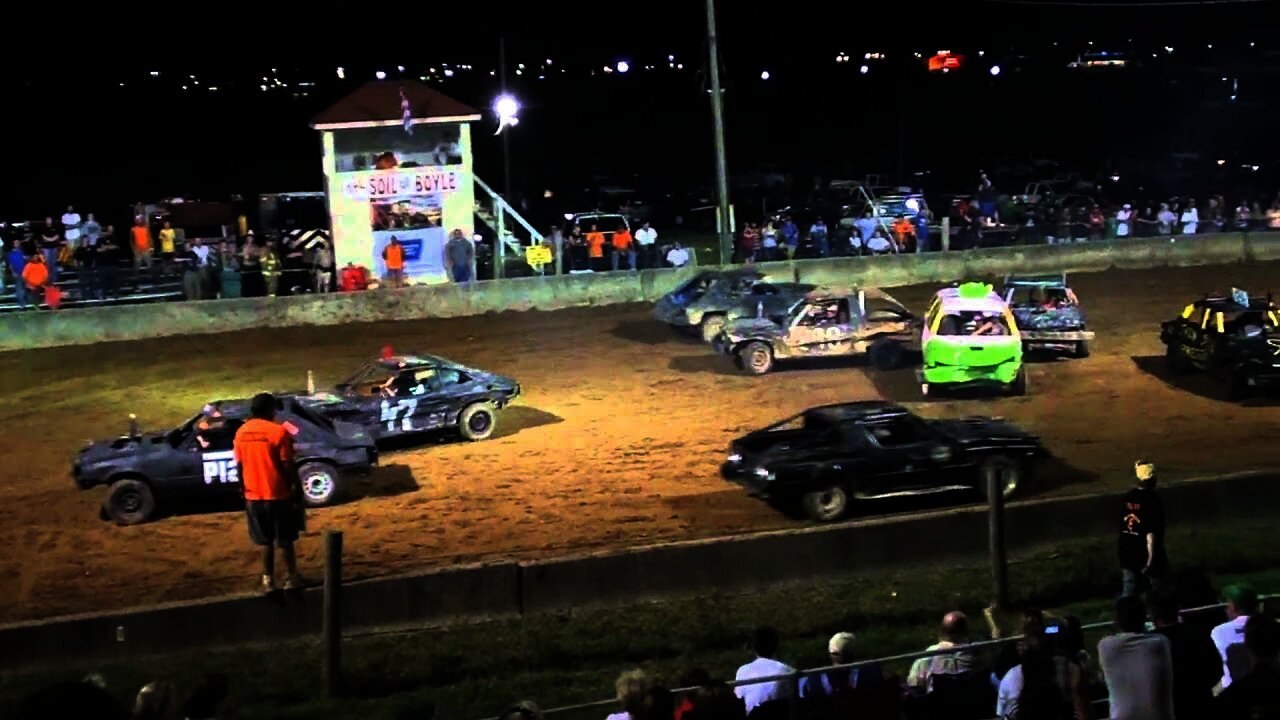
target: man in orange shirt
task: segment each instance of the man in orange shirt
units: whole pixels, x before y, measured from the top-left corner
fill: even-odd
[[[892,226],[892,230],[899,252],[914,252],[915,234],[914,225],[901,214],[896,217]]]
[[[283,426],[274,422],[277,401],[270,393],[260,393],[251,400],[251,418],[237,430],[234,440],[234,455],[246,504],[249,533],[253,542],[263,548],[263,574],[261,583],[264,593],[275,589],[274,570],[274,548],[278,545],[285,562],[287,574],[285,589],[294,589],[302,585],[297,571],[294,544],[302,525],[301,495],[297,473],[293,463],[294,455],[291,435]]]
[[[598,230],[597,226],[593,224],[590,231],[586,234],[585,239],[588,251],[589,263],[589,268],[594,271],[599,271],[603,270],[603,249],[605,242],[604,234]]]
[[[404,286],[404,248],[395,236],[391,236],[389,243],[384,249],[382,255],[385,262],[386,270],[385,279],[388,287],[396,288]]]
[[[628,258],[628,269],[636,270],[636,253],[631,233],[625,225],[620,225],[615,231],[612,238],[613,253],[612,260],[612,270],[618,271],[620,263],[620,257],[625,254]]]
[[[152,253],[153,246],[151,232],[143,217],[139,216],[136,220],[131,232],[135,286],[139,286],[141,269],[144,265],[155,280]]]

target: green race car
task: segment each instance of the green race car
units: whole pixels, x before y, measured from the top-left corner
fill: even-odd
[[[923,367],[921,385],[923,395],[937,395],[942,391],[965,387],[996,386],[1014,395],[1025,395],[1027,386],[1026,372],[1022,364],[1022,341],[1015,321],[1006,302],[986,283],[967,283],[956,287],[945,288],[937,292],[926,315],[922,335]]]

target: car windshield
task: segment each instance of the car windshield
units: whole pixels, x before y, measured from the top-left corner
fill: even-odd
[[[1039,307],[1050,309],[1061,307],[1073,304],[1066,288],[1058,286],[1027,285],[1027,286],[1014,286],[1009,302],[1015,305],[1026,307]]]
[[[1006,336],[1011,334],[1009,326],[1003,314],[998,312],[984,311],[949,311],[942,317],[938,327],[938,334],[944,336],[967,336],[972,337],[995,336]]]
[[[697,299],[710,287],[714,279],[713,273],[699,273],[676,289],[675,294],[685,296],[687,300]]]

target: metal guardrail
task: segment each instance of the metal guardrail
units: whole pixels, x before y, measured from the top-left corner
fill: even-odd
[[[1024,636],[1017,635],[995,640],[980,641],[941,650],[915,652],[807,669],[801,669],[790,673],[724,683],[732,688],[768,683],[786,682],[789,686],[788,698],[792,718],[797,716],[800,683],[803,678],[821,675],[833,671],[851,671],[857,669],[909,662],[937,656],[996,649],[1022,640]],[[592,710],[611,710],[617,708],[617,699],[609,699],[557,707],[543,711],[544,718]],[[1180,616],[1225,609],[1224,603],[1181,609]],[[1110,620],[1081,625],[1082,632],[1104,630],[1114,627]],[[697,691],[699,687],[672,688],[671,693],[678,698]],[[1260,595],[1260,600],[1280,598],[1280,594]],[[1106,704],[1106,699],[1093,702],[1094,707]],[[486,718],[483,720],[501,720],[501,718]]]

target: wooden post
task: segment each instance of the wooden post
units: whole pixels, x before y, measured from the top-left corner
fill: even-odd
[[[949,216],[944,216],[942,220],[941,230],[940,245],[941,251],[945,252],[950,250],[950,220]]]
[[[322,629],[323,633],[322,686],[325,699],[336,698],[341,692],[341,565],[343,542],[343,535],[341,531],[327,530],[325,534],[325,566],[323,592]]]
[[[1006,550],[1004,535],[1004,499],[1003,492],[1004,478],[1001,472],[989,471],[986,480],[986,487],[989,503],[989,548],[994,598],[994,603],[997,608],[1009,608]]]

